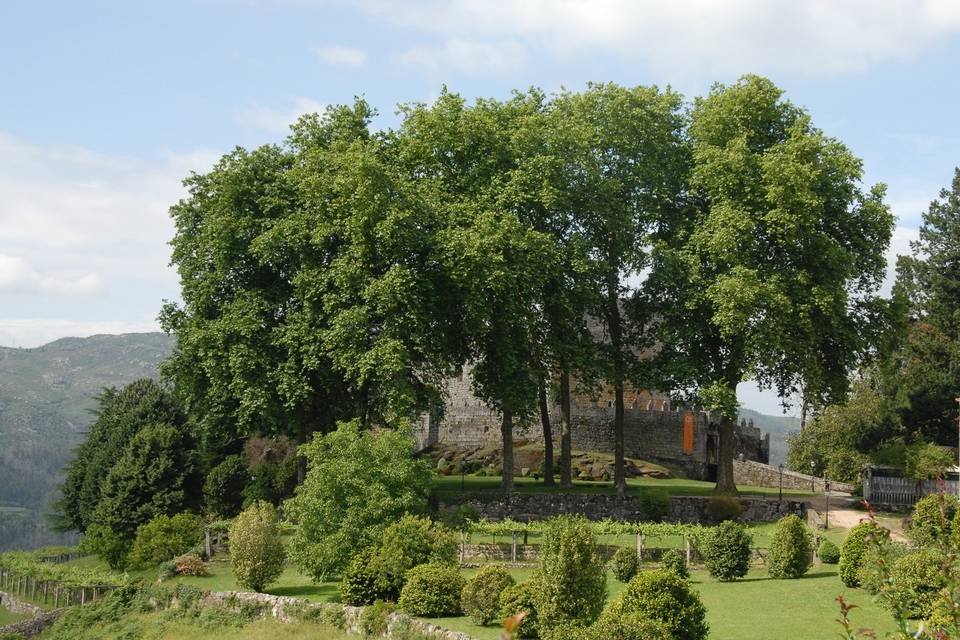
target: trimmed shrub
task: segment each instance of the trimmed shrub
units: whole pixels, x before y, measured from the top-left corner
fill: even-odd
[[[339,588],[342,601],[346,604],[354,606],[362,606],[372,604],[376,601],[395,597],[385,570],[382,566],[379,550],[374,547],[368,547],[355,554],[342,574]]]
[[[534,583],[528,580],[506,588],[500,595],[500,619],[506,619],[522,612],[527,614],[523,621],[516,631],[516,637],[522,639],[537,638],[537,617],[534,599]]]
[[[781,579],[792,579],[799,578],[807,572],[812,563],[813,556],[812,539],[812,534],[807,526],[798,516],[791,514],[780,519],[778,523],[770,545],[768,560],[770,577]]]
[[[879,537],[884,535],[880,527],[871,521],[863,521],[850,530],[840,548],[839,573],[842,582],[848,587],[859,587],[859,580],[858,575],[869,540],[879,542]]]
[[[639,570],[639,562],[636,551],[629,548],[620,547],[614,554],[610,562],[611,571],[618,580],[625,583],[629,582]]]
[[[581,637],[585,640],[672,640],[676,638],[662,622],[634,613],[614,615],[604,612],[594,624],[587,628]]]
[[[230,455],[210,470],[204,483],[203,490],[204,504],[207,510],[224,518],[233,518],[241,511],[244,499],[244,491],[250,479],[251,474],[243,457],[239,455]]]
[[[728,520],[738,520],[742,511],[742,506],[739,500],[735,497],[723,495],[715,495],[710,497],[708,505],[708,515],[714,523],[721,523]]]
[[[581,516],[560,516],[547,521],[544,526],[539,553],[539,562],[533,578],[535,585],[535,602],[540,628],[569,623],[582,626],[590,625],[596,620],[603,608],[607,593],[605,566],[592,524]]]
[[[234,574],[239,585],[260,592],[269,584],[276,580],[282,572],[285,553],[281,538],[276,511],[272,505],[262,501],[253,504],[239,515],[230,527],[229,538],[231,562]]]
[[[176,575],[189,576],[205,576],[209,575],[207,563],[196,554],[185,554],[178,557],[173,561],[174,571]]]
[[[840,559],[840,550],[834,543],[827,539],[823,539],[820,544],[817,555],[824,564],[837,564]]]
[[[451,563],[457,559],[457,541],[453,532],[440,524],[432,522],[429,518],[406,515],[387,527],[382,534],[378,548],[380,559],[379,563],[392,590],[391,599],[396,599],[404,585],[406,573],[415,566],[428,563]]]
[[[387,632],[389,624],[389,616],[394,612],[395,608],[393,604],[379,600],[367,606],[364,607],[359,616],[359,624],[364,638],[379,638],[385,636]]]
[[[646,490],[640,495],[640,505],[642,512],[646,515],[647,519],[657,522],[661,521],[669,515],[671,503],[671,498],[669,492],[663,489],[655,488]]]
[[[664,570],[672,572],[684,579],[689,578],[689,572],[684,553],[677,549],[668,549],[662,554],[661,561]]]
[[[947,584],[945,565],[947,560],[941,551],[930,549],[925,549],[900,557],[892,566],[891,577],[892,583],[882,600],[886,606],[896,613],[909,618],[928,618],[931,614],[940,591]]]
[[[159,515],[137,529],[136,538],[130,553],[130,562],[134,567],[143,568],[156,565],[184,554],[200,543],[203,537],[203,523],[199,516],[189,513],[181,513],[173,516]]]
[[[398,604],[401,609],[415,616],[430,617],[457,616],[461,613],[461,595],[466,582],[455,564],[430,563],[417,566],[410,570],[406,577],[406,583],[401,592]]]
[[[915,504],[910,528],[908,534],[913,542],[921,546],[927,546],[941,542],[948,542],[951,538],[954,520],[959,510],[960,502],[954,494],[936,493],[924,497]]]
[[[860,588],[873,595],[880,593],[888,584],[888,579],[894,564],[901,558],[909,554],[911,550],[904,544],[892,541],[888,538],[884,538],[876,542],[867,545],[862,560],[857,576]]]
[[[96,555],[106,562],[112,570],[123,570],[127,567],[131,541],[105,525],[93,524],[88,527],[80,541],[79,550],[83,553]]]
[[[490,564],[480,569],[477,574],[467,581],[461,595],[461,603],[463,612],[480,625],[487,625],[497,620],[500,612],[500,599],[503,592],[508,588],[515,585],[515,581],[506,569],[498,565]]]
[[[615,619],[621,619],[626,616],[635,615],[662,623],[674,640],[703,640],[708,637],[709,628],[706,622],[706,610],[698,595],[686,581],[672,572],[659,570],[641,572],[633,578],[619,597],[608,609],[603,617],[611,616]]]
[[[732,521],[726,521],[708,532],[703,539],[701,552],[710,575],[722,581],[730,581],[745,575],[748,571],[751,557],[752,538],[743,525]]]

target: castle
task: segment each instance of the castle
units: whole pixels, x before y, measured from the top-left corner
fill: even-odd
[[[626,456],[663,464],[683,470],[688,478],[716,480],[716,463],[719,441],[718,426],[706,412],[672,408],[669,396],[660,392],[627,388],[625,392],[624,440]],[[415,433],[420,450],[439,443],[461,447],[476,447],[499,444],[500,440],[500,416],[472,393],[469,368],[465,368],[461,376],[448,380],[445,406],[442,416],[424,416]],[[571,393],[571,441],[574,450],[613,452],[614,395],[611,387],[602,390],[598,396]],[[769,459],[769,434],[764,434],[750,423],[740,422],[735,431],[736,454],[738,458],[766,463]],[[515,427],[515,439],[535,442],[543,440],[542,426],[538,415]],[[558,450],[560,438],[560,404],[553,404],[549,410],[554,446]]]

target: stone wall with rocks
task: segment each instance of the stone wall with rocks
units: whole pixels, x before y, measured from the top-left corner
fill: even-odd
[[[440,508],[451,511],[459,505],[469,506],[485,519],[496,521],[511,519],[519,521],[536,521],[560,515],[582,515],[591,520],[611,519],[632,522],[649,521],[641,498],[629,496],[622,499],[614,495],[595,495],[554,493],[544,494],[525,494],[507,496],[483,494],[461,496],[456,498],[450,496],[440,497]],[[788,500],[781,501],[759,497],[740,497],[741,513],[740,520],[747,522],[772,522],[788,514],[793,513],[805,518],[806,508],[803,502]],[[670,510],[664,520],[669,522],[710,524],[709,508],[710,497],[674,496],[670,500]]]
[[[780,468],[750,460],[740,461],[736,460],[734,464],[734,474],[735,482],[739,485],[776,488],[780,487],[781,473]],[[782,472],[783,489],[823,492],[825,488],[824,479],[785,469]],[[854,489],[854,485],[836,481],[830,481],[830,487],[832,491],[852,493]]]
[[[59,609],[51,611],[46,611],[40,607],[31,603],[23,601],[8,593],[0,591],[0,606],[13,613],[32,616],[30,618],[4,626],[0,626],[0,635],[8,634],[32,637],[37,635],[53,624],[62,613],[64,609]]]
[[[342,616],[345,632],[351,635],[363,635],[360,619],[363,608],[331,603],[311,603],[303,599],[291,597],[248,592],[209,592],[204,595],[202,601],[204,605],[233,609],[245,604],[253,604],[261,606],[264,616],[269,616],[284,624],[293,621],[307,610],[334,609]],[[399,612],[389,615],[386,639],[397,638],[401,630],[413,630],[426,637],[437,640],[471,640],[471,636],[443,628],[428,622],[419,620]]]

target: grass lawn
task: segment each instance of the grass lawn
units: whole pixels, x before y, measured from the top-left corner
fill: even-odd
[[[636,496],[651,490],[662,489],[674,496],[711,496],[716,483],[680,478],[660,479],[645,477],[627,478],[627,494]],[[435,477],[434,491],[443,496],[464,493],[500,493],[501,478],[494,476],[468,476],[451,475]],[[612,494],[616,492],[613,483],[608,481],[586,481],[576,480],[572,489],[563,491],[580,494]],[[542,480],[517,476],[515,480],[515,491],[519,493],[556,493],[561,491],[557,486],[545,487]],[[778,488],[738,486],[742,495],[769,496],[778,496]],[[783,493],[784,497],[808,497],[815,494],[810,492],[784,489]]]
[[[28,617],[27,615],[14,613],[5,608],[0,605],[0,626],[4,626],[10,624],[20,621]]]
[[[717,640],[822,640],[837,636],[839,628],[835,621],[839,613],[835,598],[842,593],[848,602],[858,605],[851,614],[855,627],[873,627],[881,638],[885,632],[896,630],[889,614],[874,602],[870,595],[860,590],[845,589],[837,576],[836,567],[814,567],[807,576],[798,580],[773,580],[762,570],[751,571],[745,579],[729,583],[722,583],[711,578],[703,571],[694,571],[690,583],[700,594],[707,611],[707,618],[711,632],[710,637]],[[466,633],[478,640],[500,640],[500,630],[494,627],[480,627],[466,617],[430,619],[430,621],[446,628]],[[625,586],[608,574],[609,603]],[[518,581],[528,579],[531,570],[510,570]]]

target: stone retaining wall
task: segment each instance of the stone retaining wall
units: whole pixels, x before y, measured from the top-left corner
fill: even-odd
[[[26,637],[32,637],[39,634],[54,623],[64,610],[60,609],[47,611],[31,603],[22,601],[6,592],[0,591],[0,606],[14,613],[30,615],[30,618],[5,626],[0,626],[0,635],[7,634],[14,634]]]
[[[441,496],[441,509],[451,510],[460,505],[469,506],[485,519],[496,521],[507,519],[522,521],[542,520],[559,515],[582,515],[591,520],[611,519],[632,522],[648,521],[652,519],[644,513],[642,500],[636,497],[619,498],[613,495],[596,495],[551,493],[547,494],[513,494],[509,496],[484,494],[454,498]],[[740,497],[741,510],[740,520],[748,522],[771,522],[792,513],[805,518],[806,510],[804,503],[792,500],[780,500],[756,497]],[[676,496],[670,498],[670,510],[665,520],[670,522],[710,524],[709,507],[710,499],[706,497]]]
[[[780,487],[781,474],[778,467],[749,460],[735,460],[734,465],[734,481],[739,485],[776,488]],[[824,492],[824,479],[785,469],[782,473],[783,489]],[[852,484],[835,481],[830,481],[830,490],[851,493],[855,490]]]

